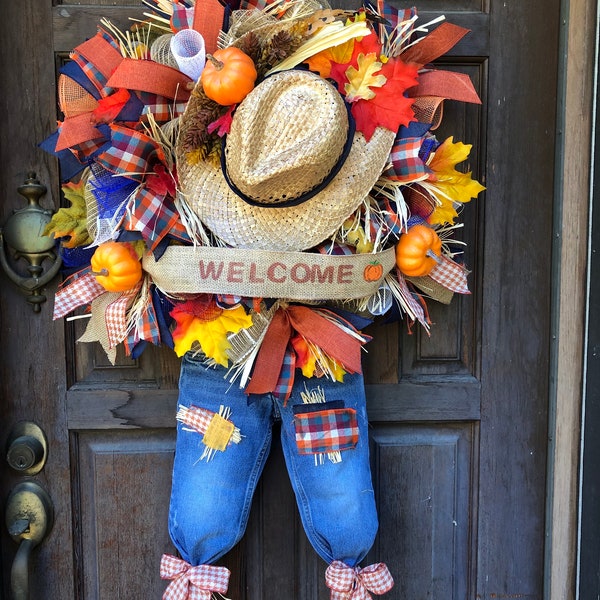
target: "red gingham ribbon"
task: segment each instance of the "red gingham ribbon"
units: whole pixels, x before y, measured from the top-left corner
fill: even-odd
[[[206,565],[192,566],[188,563],[174,556],[166,554],[162,556],[160,567],[160,575],[162,579],[172,580],[162,596],[162,600],[211,600],[212,592],[227,593],[230,574],[228,568]]]
[[[77,278],[70,281],[56,293],[53,316],[54,320],[60,319],[80,306],[87,304],[106,291],[98,282],[95,276],[88,272]]]
[[[372,598],[369,592],[379,596],[393,588],[394,581],[385,563],[377,563],[366,567],[362,569],[358,567],[350,567],[339,561],[333,561],[326,570],[325,578],[327,587],[331,588],[331,600],[368,600]]]
[[[434,280],[441,285],[454,292],[464,294],[470,294],[467,282],[467,270],[462,266],[443,255],[441,255],[441,262],[436,265],[429,275]]]

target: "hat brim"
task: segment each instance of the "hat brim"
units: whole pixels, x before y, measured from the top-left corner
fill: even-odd
[[[203,161],[190,165],[181,148],[177,148],[178,175],[180,188],[189,206],[209,230],[227,244],[234,247],[270,250],[295,251],[306,250],[315,246],[335,233],[346,219],[356,210],[369,193],[385,168],[395,136],[392,131],[378,127],[368,142],[359,131],[355,134],[351,150],[343,166],[327,187],[312,198],[299,205],[285,208],[251,206],[235,194],[227,183],[221,169]]]

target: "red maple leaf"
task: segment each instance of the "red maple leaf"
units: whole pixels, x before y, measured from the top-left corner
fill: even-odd
[[[352,111],[356,124],[357,130],[362,132],[368,142],[377,127],[381,126],[396,133],[402,124],[406,126],[415,119],[412,107],[413,99],[405,96],[406,90],[417,84],[417,74],[418,70],[415,65],[408,65],[397,59],[392,59],[382,67],[381,72],[388,80],[382,87],[374,89],[375,97],[369,100],[358,100],[352,104]]]
[[[105,123],[111,123],[116,118],[130,98],[130,94],[127,89],[121,88],[114,93],[106,97],[99,100],[97,105],[92,114],[92,124]]]
[[[176,188],[174,179],[162,163],[154,166],[154,172],[147,176],[146,181],[146,187],[158,195],[163,196],[168,194],[175,198]]]
[[[216,129],[218,137],[222,137],[227,134],[228,134],[231,126],[232,120],[232,115],[234,108],[238,105],[231,105],[227,111],[220,117],[211,123],[207,126],[207,130],[209,134],[213,133]]]

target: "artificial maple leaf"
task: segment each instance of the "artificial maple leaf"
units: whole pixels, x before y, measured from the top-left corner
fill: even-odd
[[[233,115],[233,111],[236,107],[236,105],[231,105],[225,113],[220,117],[214,121],[207,125],[207,133],[212,134],[215,130],[220,138],[228,134],[230,130],[232,122]]]
[[[357,130],[362,132],[368,142],[377,127],[380,126],[396,133],[402,125],[406,126],[415,119],[412,107],[413,99],[407,98],[403,93],[409,88],[415,85],[417,81],[417,67],[413,65],[408,65],[397,59],[393,59],[382,66],[381,72],[387,79],[385,85],[377,89],[373,98],[369,100],[358,100],[352,104],[352,111],[356,124]]]
[[[378,61],[376,53],[372,53],[365,55],[360,53],[357,58],[358,69],[350,65],[346,71],[346,76],[348,80],[344,87],[347,102],[354,102],[360,99],[365,100],[370,100],[375,97],[375,92],[370,88],[381,88],[387,81],[386,77],[380,73],[382,63]]]
[[[453,223],[457,213],[453,203],[467,203],[485,189],[477,180],[472,179],[472,172],[464,173],[455,169],[456,165],[465,160],[469,155],[472,146],[457,142],[453,143],[453,137],[448,137],[432,154],[428,162],[431,172],[424,186],[438,200],[438,205],[428,220],[431,224]]]
[[[322,51],[314,55],[305,61],[308,65],[310,70],[314,72],[318,72],[320,76],[326,79],[330,77],[333,63],[342,64],[349,64],[353,54],[355,40],[351,39],[344,43]]]
[[[48,235],[52,234],[54,238],[70,238],[67,240],[63,240],[62,245],[67,248],[73,248],[92,243],[92,239],[89,235],[87,228],[87,211],[84,194],[86,179],[82,177],[82,180],[76,183],[67,183],[62,186],[62,190],[65,197],[70,203],[70,207],[66,208],[60,208],[52,217],[50,221],[44,230],[44,235]]]
[[[91,120],[93,124],[104,123],[109,123],[115,120],[115,119],[130,99],[130,94],[127,89],[121,88],[112,94],[99,100],[98,105],[93,111]]]
[[[173,332],[174,348],[177,356],[182,356],[193,347],[194,342],[199,342],[203,352],[207,357],[224,366],[228,365],[227,350],[231,347],[227,337],[227,333],[236,333],[241,329],[250,327],[253,321],[241,305],[229,310],[220,309],[212,302],[202,314],[198,317],[197,306],[192,301],[179,304],[170,312],[177,325]]]
[[[168,194],[173,197],[175,197],[176,191],[175,181],[171,173],[167,171],[164,165],[159,163],[154,166],[154,171],[146,177],[146,187],[157,195],[164,196]]]
[[[313,353],[311,352],[308,344],[304,337],[297,333],[290,341],[296,355],[296,367],[300,368],[303,374],[306,378],[310,378],[314,375],[316,364],[316,359]]]

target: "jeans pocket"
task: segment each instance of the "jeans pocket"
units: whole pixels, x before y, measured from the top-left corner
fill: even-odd
[[[343,407],[343,403],[339,401],[334,401],[318,404],[294,405],[294,424],[296,445],[300,454],[304,455],[334,453],[355,448],[358,442],[359,432],[357,414],[355,409]]]

